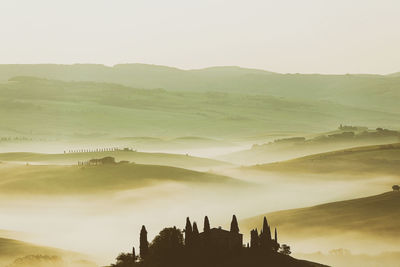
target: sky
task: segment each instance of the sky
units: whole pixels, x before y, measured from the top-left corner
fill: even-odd
[[[122,63],[141,63],[165,65],[188,69],[228,65],[256,68],[285,73],[371,73],[386,74],[400,71],[400,1],[394,0],[196,0],[0,0],[0,64],[56,63],[60,64],[91,63],[110,65]]]

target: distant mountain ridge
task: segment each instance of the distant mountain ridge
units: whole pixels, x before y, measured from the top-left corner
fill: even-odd
[[[51,64],[41,65],[0,65],[0,81],[4,82],[15,76],[33,76],[66,81],[86,81],[116,83],[131,87],[148,89],[161,88],[168,90],[205,92],[212,91],[235,93],[258,94],[307,100],[323,100],[335,102],[341,104],[378,110],[382,110],[399,114],[400,110],[397,106],[400,96],[400,76],[396,75],[332,75],[310,74],[283,74],[254,69],[248,69],[237,67],[214,67],[196,70],[183,70],[164,66],[140,64],[123,64],[110,67],[92,64],[59,65]]]

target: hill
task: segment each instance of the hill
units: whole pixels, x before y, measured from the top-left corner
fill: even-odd
[[[46,64],[39,65],[0,65],[0,80],[5,81],[15,76],[33,76],[66,81],[91,81],[104,83],[117,83],[127,86],[138,88],[160,88],[171,90],[198,92],[213,91],[220,92],[270,95],[280,97],[286,97],[305,100],[327,100],[341,104],[399,113],[397,106],[399,96],[400,77],[396,75],[338,75],[300,74],[282,74],[254,69],[247,69],[236,67],[215,67],[198,70],[184,70],[163,66],[140,64],[123,64],[110,67],[101,65],[87,64],[64,65]]]
[[[4,153],[0,153],[0,161],[9,162],[36,163],[34,164],[53,164],[76,165],[78,161],[83,162],[95,158],[103,158],[109,156],[113,157],[118,161],[127,161],[139,164],[146,164],[161,165],[198,170],[208,170],[213,168],[233,166],[231,164],[220,161],[210,159],[178,154],[156,153],[150,153],[131,151],[121,151],[95,152],[67,153],[63,154],[46,154],[22,152]]]
[[[151,151],[178,151],[182,154],[182,151],[190,151],[193,149],[216,148],[222,148],[233,147],[237,144],[221,139],[215,139],[206,137],[192,136],[183,136],[172,138],[149,137],[141,136],[134,136],[130,137],[128,136],[126,137],[115,138],[113,142],[122,144],[126,146],[136,148],[140,150]]]
[[[47,247],[40,246],[20,241],[11,239],[4,238],[0,238],[0,259],[9,258],[15,258],[27,255],[35,255],[39,254],[52,255],[56,255],[60,256],[65,254],[66,252],[59,249]]]
[[[85,82],[67,82],[26,77],[17,77],[8,82],[0,84],[0,137],[2,143],[11,140],[55,141],[84,139],[91,142],[127,137],[158,137],[173,138],[185,136],[218,138],[243,139],[263,136],[269,131],[290,132],[312,132],[329,129],[337,125],[339,121],[356,121],[364,125],[391,125],[400,127],[398,115],[394,113],[358,108],[320,100],[313,101],[284,98],[265,95],[255,95],[218,92],[174,92],[158,89],[150,90],[136,89],[116,84]]]
[[[281,232],[288,236],[295,237],[305,237],[309,238],[333,235],[338,235],[345,238],[346,234],[351,233],[366,235],[377,238],[396,239],[400,233],[400,226],[398,222],[400,219],[400,192],[388,192],[383,194],[362,198],[324,204],[311,207],[280,211],[265,214],[246,219],[241,223],[247,230],[256,227],[260,227],[259,223],[265,215],[271,224],[278,227]]]
[[[255,144],[249,149],[238,151],[217,157],[223,160],[245,165],[262,164],[290,159],[308,155],[361,146],[386,144],[395,143],[400,141],[400,132],[398,131],[379,128],[371,130],[366,127],[344,126],[340,126],[338,129],[333,131],[303,136],[298,136],[282,138],[263,144]]]
[[[249,169],[265,171],[303,173],[327,173],[331,174],[336,173],[343,173],[360,175],[377,174],[383,174],[397,176],[399,175],[400,167],[400,143],[393,144],[359,147],[312,155],[291,160],[280,162],[258,165],[247,168]]]
[[[91,194],[113,192],[149,186],[155,183],[168,182],[184,183],[206,185],[212,184],[215,186],[222,185],[226,186],[245,185],[245,183],[229,177],[166,166],[134,164],[112,164],[93,166],[67,166],[45,165],[31,165],[27,166],[21,165],[0,164],[0,190],[1,194],[79,194]]]
[[[86,260],[87,256],[82,255],[78,253],[72,252],[50,247],[46,247],[24,242],[12,239],[2,238],[0,236],[0,266],[24,267],[31,266],[43,266],[39,264],[37,265],[31,263],[39,263],[38,260],[40,258],[46,258],[44,257],[55,259],[59,265],[55,265],[47,264],[44,266],[64,266],[65,261],[69,262],[68,266],[75,267],[92,267],[96,265]],[[14,264],[10,264],[14,262]]]

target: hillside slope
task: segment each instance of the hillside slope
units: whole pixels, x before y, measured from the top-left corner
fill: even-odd
[[[31,165],[27,166],[21,165],[0,164],[0,190],[1,194],[91,194],[111,192],[134,189],[151,185],[155,183],[170,182],[183,183],[202,184],[206,185],[210,183],[215,186],[220,185],[229,186],[242,185],[246,184],[230,177],[166,166],[133,164],[116,164],[92,166],[66,166],[44,165]]]
[[[17,240],[4,238],[0,237],[0,266],[7,266],[14,262],[14,264],[9,266],[36,266],[37,263],[39,266],[65,266],[65,262],[68,262],[68,266],[75,267],[93,267],[97,265],[87,260],[87,256],[77,253],[50,247],[41,246]],[[53,257],[57,265],[45,264],[39,260],[47,257]],[[38,263],[42,263],[43,265],[38,264]]]
[[[183,168],[197,170],[208,170],[217,167],[225,167],[232,166],[231,164],[220,161],[210,159],[178,154],[156,153],[150,153],[131,151],[109,151],[107,152],[87,152],[77,153],[55,154],[25,153],[27,152],[0,153],[0,161],[11,162],[36,163],[41,164],[53,164],[76,165],[78,161],[83,162],[95,158],[102,158],[110,156],[115,158],[118,161],[128,161],[140,164],[145,164],[162,165]]]
[[[57,255],[61,256],[66,252],[59,249],[47,247],[40,246],[20,241],[11,239],[3,238],[0,237],[0,259],[5,257],[10,258],[14,258],[23,256],[28,255],[35,255],[39,254],[50,255]]]
[[[247,168],[248,169],[263,171],[283,172],[302,173],[325,173],[329,174],[336,173],[342,173],[363,175],[372,174],[382,174],[399,176],[400,170],[400,143],[393,144],[359,147],[312,155],[281,162],[272,163],[252,166]]]
[[[246,219],[240,224],[247,229],[255,227],[261,228],[260,222],[265,215],[271,224],[278,227],[279,231],[293,237],[316,237],[320,235],[343,235],[347,233],[353,233],[366,234],[377,237],[395,239],[400,233],[400,196],[400,192],[389,192],[379,195],[356,199],[329,203],[305,208],[279,211],[261,215]]]
[[[219,156],[220,159],[238,164],[246,165],[263,164],[271,162],[281,161],[305,156],[309,155],[362,146],[396,143],[400,140],[400,131],[379,128],[373,129],[369,129],[366,127],[346,126],[342,126],[332,131],[320,133],[316,133],[303,136],[291,136],[284,138],[279,138],[267,143],[259,144],[255,144],[249,149],[239,151]]]

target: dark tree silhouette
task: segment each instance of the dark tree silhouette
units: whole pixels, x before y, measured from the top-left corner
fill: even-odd
[[[234,214],[232,220],[230,230],[230,232],[235,233],[239,233],[239,228],[236,216]]]
[[[193,232],[192,225],[190,221],[189,217],[187,217],[186,222],[185,231],[184,229],[185,235],[185,245],[189,247],[190,246],[192,245],[192,240]]]
[[[147,232],[145,227],[143,224],[140,234],[140,257],[143,259],[145,259],[148,253],[148,246],[149,246],[147,238]]]
[[[184,246],[183,239],[183,235],[181,231],[175,227],[171,228],[165,228],[156,236],[152,242],[149,247],[149,256],[147,260],[150,266],[174,266],[176,262],[180,258]]]
[[[206,232],[210,231],[210,225],[209,220],[207,216],[205,216],[204,221],[204,226],[203,231]]]
[[[257,248],[259,245],[259,238],[258,231],[259,230],[255,229],[251,231],[251,235],[250,246],[252,248]]]
[[[196,237],[199,235],[199,231],[197,225],[197,224],[195,221],[193,224],[193,236],[197,236]]]
[[[291,247],[285,244],[284,244],[280,247],[280,251],[279,251],[280,253],[286,255],[290,255],[291,253],[290,248]]]
[[[193,227],[192,238],[193,246],[196,250],[200,245],[200,238],[199,231],[197,225],[197,223],[195,222],[193,223]]]
[[[133,255],[128,253],[122,253],[118,255],[116,259],[116,264],[113,264],[110,266],[115,267],[131,267],[135,265],[135,263]]]
[[[264,215],[263,226],[263,232],[265,235],[268,241],[272,240],[271,239],[271,232],[270,227],[267,220],[265,216]]]
[[[260,244],[261,247],[265,249],[272,249],[272,243],[270,227],[267,221],[266,217],[264,217],[263,224],[263,228],[260,234],[259,240]]]
[[[280,246],[278,242],[278,239],[277,230],[275,227],[275,237],[272,243],[272,249],[276,252],[279,250]]]

